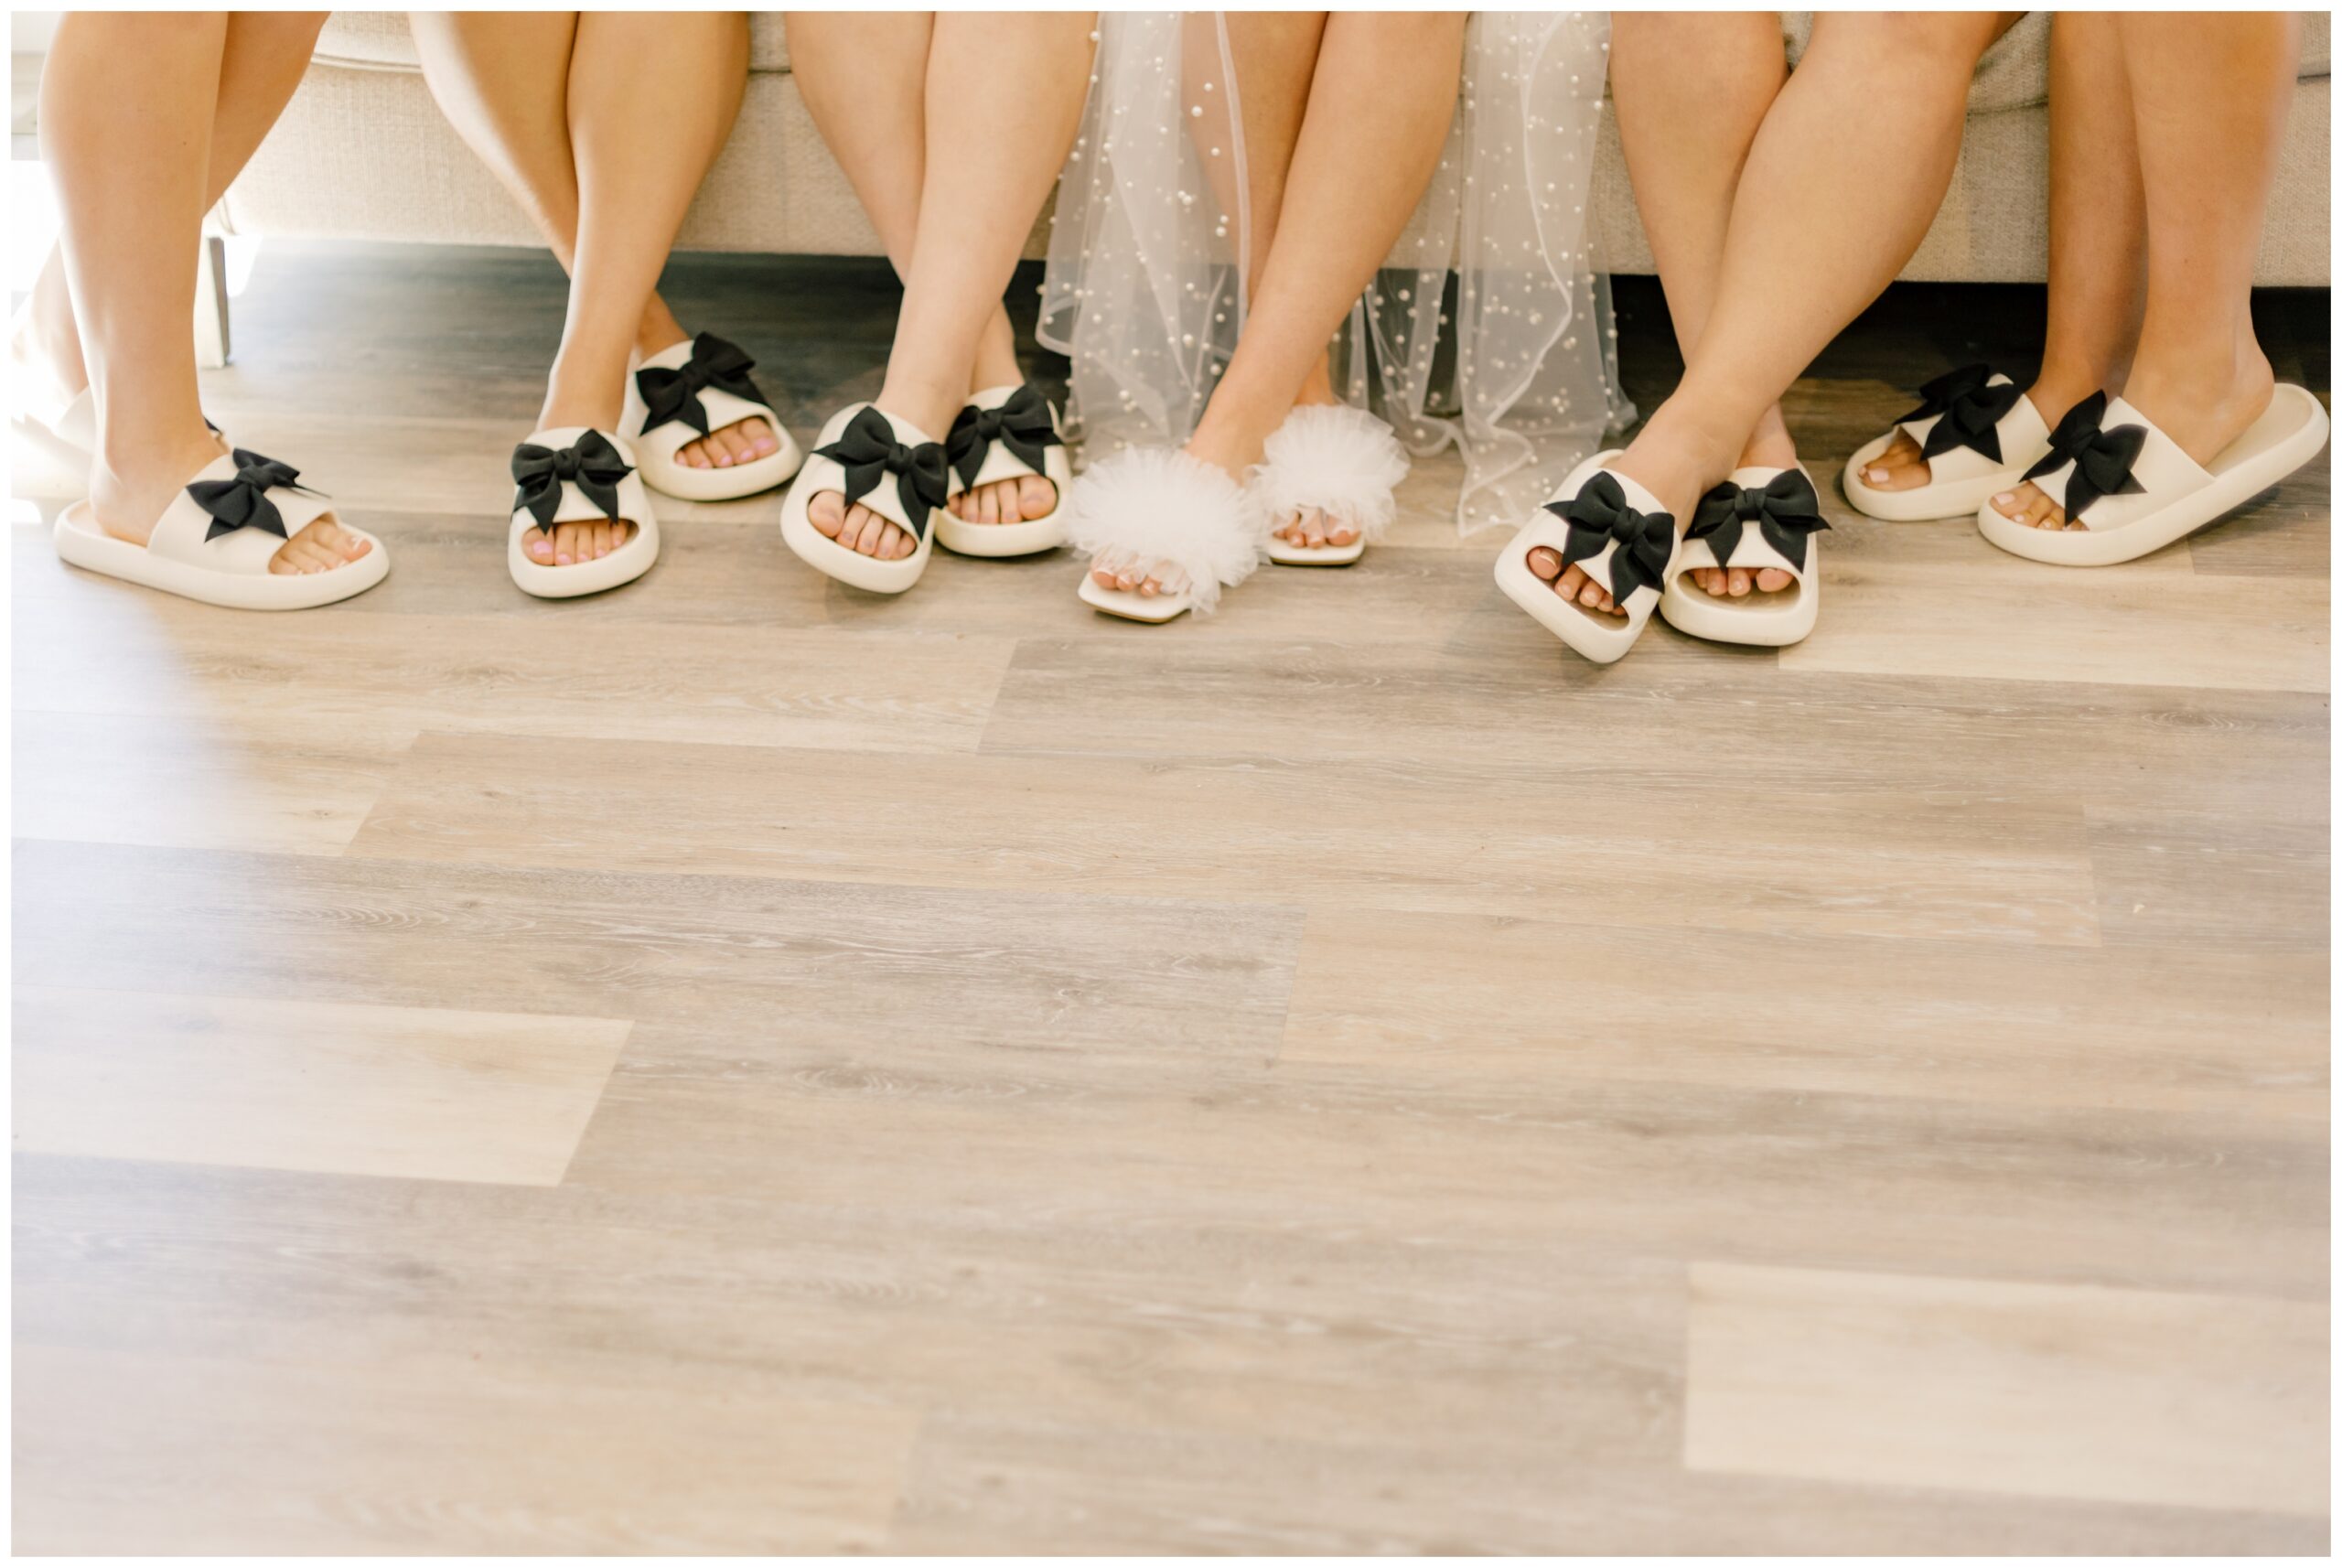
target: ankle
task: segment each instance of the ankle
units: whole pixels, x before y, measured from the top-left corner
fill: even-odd
[[[937,377],[913,372],[905,372],[890,368],[874,403],[888,415],[911,424],[930,440],[942,440],[966,395],[962,378]]]
[[[1024,372],[1013,351],[998,352],[988,349],[981,353],[970,380],[969,395],[1000,387],[1021,385],[1025,380]]]
[[[1646,487],[1681,518],[1698,496],[1729,474],[1743,448],[1743,437],[1726,435],[1695,410],[1678,407],[1681,399],[1671,399],[1657,409],[1616,465]]]
[[[589,427],[614,432],[621,416],[624,404],[625,372],[622,368],[614,372],[607,363],[586,368],[573,360],[556,359],[538,420],[539,428]]]
[[[1252,468],[1264,460],[1266,437],[1282,420],[1268,422],[1242,416],[1240,411],[1225,410],[1215,400],[1183,448],[1190,456],[1220,468],[1241,484],[1245,483]]]
[[[150,426],[136,444],[104,442],[89,476],[92,510],[110,532],[142,542],[176,493],[224,453],[224,444],[199,421],[191,430],[174,428],[166,435]]]
[[[654,295],[646,307],[633,344],[637,359],[647,359],[687,339],[691,336],[661,299]]]
[[[2127,377],[2128,365],[2117,366],[2111,361],[2062,351],[2052,346],[2045,354],[2043,363],[2026,395],[2046,424],[2054,428],[2068,411],[2099,390],[2119,391]]]
[[[1759,424],[1741,447],[1735,467],[1756,467],[1784,468],[1794,467],[1798,461],[1796,443],[1776,406]]]

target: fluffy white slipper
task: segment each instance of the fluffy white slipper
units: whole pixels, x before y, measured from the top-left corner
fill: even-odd
[[[1367,412],[1346,405],[1306,405],[1295,408],[1264,445],[1265,461],[1254,471],[1252,486],[1269,522],[1306,509],[1348,521],[1360,535],[1346,545],[1298,546],[1271,535],[1265,547],[1270,560],[1280,564],[1333,566],[1353,564],[1385,532],[1395,515],[1395,489],[1410,470],[1407,456],[1389,426]]]
[[[1892,445],[1895,429],[1869,442],[1846,461],[1840,478],[1849,502],[1868,516],[1889,521],[1925,521],[1970,515],[1992,495],[2004,489],[2048,448],[2049,428],[2028,397],[2006,377],[1979,363],[1953,371],[1921,387],[1922,404],[1894,423],[1918,443],[1928,464],[1929,482],[1911,489],[1875,489],[1862,479],[1863,472]]]
[[[802,455],[774,410],[747,376],[755,362],[734,344],[704,332],[651,356],[628,378],[620,430],[628,437],[645,483],[665,494],[692,500],[731,499],[757,493],[785,483],[801,467]],[[695,468],[675,460],[681,447],[714,431],[754,416],[767,421],[779,443],[779,449],[767,456],[725,467]]]
[[[784,540],[799,557],[833,578],[866,591],[895,595],[914,586],[925,571],[935,543],[934,520],[947,515],[942,509],[949,493],[945,449],[923,433],[865,403],[850,405],[833,415],[790,489],[781,511]],[[904,559],[881,561],[861,553],[821,533],[811,521],[808,510],[813,495],[833,490],[902,527],[916,542],[915,553]]]
[[[658,524],[628,444],[591,427],[561,427],[537,430],[514,449],[510,469],[517,487],[508,537],[508,567],[517,586],[540,598],[566,598],[617,587],[640,577],[655,563],[660,546]],[[623,520],[636,524],[636,534],[607,557],[564,565],[538,564],[526,553],[522,538],[532,527],[546,532],[560,522]]]
[[[1090,468],[1074,486],[1068,499],[1068,542],[1092,561],[1106,553],[1166,564],[1184,574],[1189,585],[1180,592],[1150,596],[1101,586],[1085,568],[1078,596],[1101,611],[1133,620],[1164,623],[1190,609],[1201,616],[1215,608],[1221,588],[1241,584],[1262,559],[1267,521],[1253,493],[1224,471],[1175,448],[1139,448],[1115,454]]]
[[[268,564],[287,540],[332,508],[326,497],[298,486],[296,469],[240,448],[208,464],[167,506],[144,548],[104,533],[86,499],[60,512],[52,535],[59,557],[80,567],[216,606],[248,610],[286,610],[316,607],[350,597],[380,583],[389,571],[388,553],[378,538],[341,521],[342,530],[371,542],[365,555],[324,573],[273,575]]]
[[[951,497],[988,484],[1035,475],[1047,478],[1056,489],[1057,505],[1041,518],[1015,523],[966,523],[947,510],[938,511],[933,521],[939,543],[959,554],[994,558],[1019,556],[1053,549],[1065,542],[1065,499],[1071,487],[1071,469],[1057,411],[1035,387],[1026,384],[989,388],[972,396],[956,417],[945,442]]]
[[[1678,629],[1704,639],[1763,647],[1782,647],[1800,641],[1812,631],[1818,616],[1820,582],[1817,532],[1827,529],[1811,479],[1803,467],[1751,467],[1736,470],[1700,500],[1662,592],[1659,614]],[[1718,566],[1786,571],[1794,579],[1789,587],[1773,594],[1756,592],[1740,598],[1716,596],[1700,588],[1690,575]]]
[[[2050,564],[2096,567],[2135,560],[2218,521],[2299,469],[2325,447],[2329,418],[2315,396],[2299,386],[2280,383],[2265,413],[2207,466],[2198,465],[2143,413],[2124,400],[2096,392],[2067,415],[2052,436],[2048,453],[2023,475],[2066,511],[2069,526],[2061,532],[2034,528],[2002,515],[1988,498],[1975,514],[1985,539],[2011,553]]]
[[[1615,449],[1595,454],[1570,473],[1549,503],[1498,553],[1495,580],[1508,596],[1575,650],[1597,663],[1614,662],[1630,650],[1647,626],[1680,555],[1675,520],[1642,485],[1606,467],[1623,453]],[[1526,556],[1537,546],[1551,547],[1562,556],[1564,568],[1576,564],[1627,612],[1624,618],[1600,615],[1563,597],[1529,568]]]

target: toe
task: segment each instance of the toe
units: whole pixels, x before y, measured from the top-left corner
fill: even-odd
[[[1728,595],[1735,597],[1746,596],[1752,589],[1752,575],[1747,569],[1733,568],[1729,570]]]
[[[1761,569],[1756,574],[1755,585],[1757,591],[1769,594],[1781,592],[1789,586],[1792,581],[1791,575],[1782,569]]]
[[[727,445],[733,453],[736,464],[747,464],[755,461],[759,455],[755,439],[745,421],[726,428],[723,433]]]
[[[1047,517],[1055,509],[1057,499],[1056,488],[1051,481],[1037,476],[1027,476],[1017,481],[1018,511],[1025,521],[1036,521]]]
[[[1537,546],[1527,553],[1526,564],[1533,575],[1545,582],[1552,583],[1562,572],[1561,557],[1557,552],[1547,546]]]
[[[1553,584],[1556,592],[1564,598],[1574,600],[1586,585],[1586,580],[1581,566],[1574,564],[1563,571]]]
[[[808,508],[809,520],[820,533],[834,540],[840,540],[843,518],[843,495],[839,492],[824,491],[812,496]]]
[[[532,528],[523,534],[523,549],[531,559],[542,564],[551,564],[553,547],[550,537],[536,528]]]

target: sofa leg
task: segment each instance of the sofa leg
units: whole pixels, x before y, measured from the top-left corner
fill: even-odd
[[[228,364],[231,355],[230,317],[224,238],[215,234],[205,234],[200,250],[194,328],[199,368],[218,370]]]

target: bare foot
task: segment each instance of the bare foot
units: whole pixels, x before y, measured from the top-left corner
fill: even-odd
[[[1335,517],[1315,508],[1303,508],[1271,519],[1271,535],[1293,546],[1310,549],[1349,546],[1360,536],[1353,520]],[[1339,405],[1339,402],[1331,386],[1329,360],[1320,360],[1295,401],[1295,407]]]
[[[1679,530],[1687,523],[1698,497],[1731,469],[1733,460],[1748,442],[1721,440],[1671,399],[1660,406],[1622,455],[1608,466],[1617,472],[1636,480],[1660,500]],[[1624,619],[1626,615],[1608,591],[1574,563],[1564,566],[1559,551],[1541,546],[1529,551],[1526,562],[1532,573],[1563,597],[1593,613]]]
[[[859,501],[849,506],[842,490],[825,490],[815,493],[808,502],[807,517],[818,532],[857,553],[879,561],[906,560],[917,553],[919,542],[910,532]],[[890,386],[883,389],[874,405],[897,424],[920,431],[940,428],[956,408],[956,403],[944,403],[930,392],[914,391],[897,395]]]
[[[144,548],[157,521],[196,475],[228,451],[216,436],[206,431],[189,434],[171,442],[149,441],[133,456],[105,458],[93,467],[90,499],[93,513],[105,533]],[[269,561],[271,575],[312,575],[328,571],[361,558],[372,548],[368,541],[342,529],[330,510],[294,533]]]
[[[2234,352],[2210,363],[2158,354],[2143,343],[2122,394],[2198,464],[2208,464],[2267,411],[2274,392],[2273,371],[2256,343],[2248,340]],[[1994,496],[1990,504],[2005,518],[2051,532],[2087,528],[2087,519],[2073,520],[2039,488],[2028,481]]]

